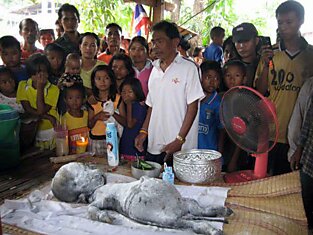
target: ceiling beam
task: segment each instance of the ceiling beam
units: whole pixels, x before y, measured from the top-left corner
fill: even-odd
[[[125,3],[130,3],[135,2],[133,3],[141,4],[156,8],[162,6],[163,4],[164,9],[167,11],[173,12],[175,10],[176,6],[175,4],[168,2],[167,2],[163,0],[124,0]]]

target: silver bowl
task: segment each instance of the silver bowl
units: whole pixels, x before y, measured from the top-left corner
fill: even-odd
[[[135,167],[136,163],[137,162],[133,162],[131,166],[131,172],[134,178],[139,179],[140,179],[140,177],[145,175],[146,176],[152,178],[157,178],[159,177],[162,166],[158,163],[150,161],[145,161],[154,167],[153,169],[149,170],[145,170],[139,169]]]
[[[221,157],[221,153],[213,150],[201,149],[193,149],[186,151],[180,151],[173,154],[173,166],[176,177],[181,181],[189,183],[206,183],[211,182],[215,180],[221,176],[221,170],[222,166]]]

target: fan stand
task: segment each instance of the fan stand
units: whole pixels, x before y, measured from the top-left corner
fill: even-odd
[[[267,153],[263,153],[261,154],[255,154],[254,156],[256,157],[255,168],[254,170],[246,170],[229,173],[225,174],[224,177],[224,181],[227,183],[233,183],[244,182],[265,178],[266,176],[267,169],[268,155]]]
[[[264,178],[267,176],[268,153],[269,152],[264,152],[266,153],[251,154],[251,156],[256,157],[255,166],[254,165],[254,170],[247,170],[229,173],[227,173],[224,177],[224,181],[227,183],[232,183],[245,182],[259,179]],[[258,146],[258,150],[263,149],[268,149],[268,141],[264,141],[263,144],[259,144]],[[261,133],[260,138],[267,140],[268,140],[268,132],[264,129]]]

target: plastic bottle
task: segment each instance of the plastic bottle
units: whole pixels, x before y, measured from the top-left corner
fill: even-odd
[[[166,163],[165,165],[164,163],[164,171],[162,175],[162,179],[165,181],[169,182],[170,184],[174,184],[174,174],[172,168],[173,167],[167,167]]]
[[[69,153],[68,133],[67,127],[62,125],[58,125],[54,130],[55,132],[56,150],[56,155],[59,156],[68,155]]]
[[[119,162],[119,150],[118,143],[117,130],[115,124],[116,123],[107,123],[106,126],[106,136],[107,152],[108,164],[110,167],[114,167],[118,166]]]

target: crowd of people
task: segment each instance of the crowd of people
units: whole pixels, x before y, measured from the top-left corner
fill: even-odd
[[[0,67],[0,102],[8,105],[20,112],[22,123],[21,142],[26,139],[42,149],[55,149],[54,129],[59,126],[65,126],[74,137],[89,136],[89,150],[101,156],[106,154],[106,123],[115,122],[118,127],[120,136],[120,157],[129,160],[135,160],[137,155],[145,159],[161,163],[165,161],[171,164],[173,152],[195,148],[217,150],[223,154],[223,169],[228,172],[252,168],[255,159],[235,145],[226,133],[220,118],[219,111],[224,93],[233,87],[242,85],[254,88],[275,104],[279,126],[279,135],[277,143],[269,153],[268,175],[276,175],[300,169],[300,174],[304,203],[310,227],[312,227],[313,143],[313,49],[300,34],[300,28],[304,21],[304,7],[296,1],[285,1],[276,8],[277,28],[277,40],[272,46],[259,33],[252,23],[244,22],[233,28],[232,35],[225,39],[225,30],[220,26],[213,27],[210,32],[211,43],[206,47],[195,47],[192,54],[188,38],[181,37],[176,24],[166,21],[157,22],[152,28],[152,39],[149,44],[143,36],[136,36],[122,46],[122,28],[116,23],[111,23],[106,26],[104,39],[100,39],[94,32],[79,33],[77,30],[80,19],[79,11],[73,5],[65,4],[60,7],[56,23],[57,29],[56,38],[53,30],[39,30],[37,22],[29,18],[22,20],[19,25],[19,32],[23,39],[21,43],[11,35],[0,37],[0,54],[4,65]],[[37,39],[42,44],[43,50],[36,47]],[[75,146],[71,146],[71,152],[75,154]],[[26,143],[21,143],[22,149],[26,147]],[[272,137],[268,141],[275,141]]]

